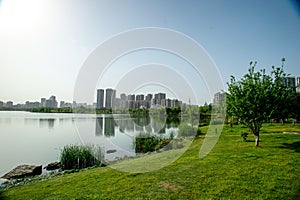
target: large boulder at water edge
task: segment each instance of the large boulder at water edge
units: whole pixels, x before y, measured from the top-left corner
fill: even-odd
[[[61,167],[61,163],[59,162],[51,162],[53,163],[49,163],[48,165],[44,167],[44,169],[49,170],[55,170],[60,168]]]
[[[32,165],[20,165],[9,172],[3,176],[1,177],[5,179],[10,179],[21,178],[26,176],[30,176],[39,175],[42,173],[42,165],[38,166]]]

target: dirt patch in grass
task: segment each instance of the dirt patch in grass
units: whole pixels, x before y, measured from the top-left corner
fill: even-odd
[[[176,191],[184,189],[182,188],[184,187],[175,184],[171,184],[167,182],[161,182],[160,185],[166,190]]]

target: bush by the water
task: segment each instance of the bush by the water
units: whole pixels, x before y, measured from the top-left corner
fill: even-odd
[[[178,128],[178,136],[181,137],[195,136],[197,129],[186,123],[181,123]]]
[[[135,138],[135,152],[138,153],[142,153],[151,152],[157,150],[157,146],[160,142],[162,139],[158,136],[154,135],[150,135],[150,133],[140,133],[140,135],[139,136]]]
[[[168,138],[162,137],[163,136],[152,135],[149,133],[140,133],[140,135],[135,138],[135,152],[138,153],[144,153],[156,151],[161,149],[166,150],[168,150],[182,148],[184,147],[182,139],[174,139],[174,135],[172,132]]]
[[[101,149],[99,146],[88,145],[84,146],[78,145],[68,145],[63,148],[61,152],[60,159],[61,164],[63,170],[68,169],[82,169],[88,167],[95,166],[101,164],[101,158],[102,154]]]

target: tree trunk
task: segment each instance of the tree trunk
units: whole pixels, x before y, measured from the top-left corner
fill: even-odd
[[[258,147],[259,145],[259,134],[254,136],[255,138],[255,146]]]

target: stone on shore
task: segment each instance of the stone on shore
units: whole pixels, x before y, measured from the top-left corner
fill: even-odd
[[[112,150],[107,150],[106,153],[109,154],[114,153],[118,150],[114,149],[110,149]]]
[[[11,179],[20,178],[28,176],[40,175],[42,172],[42,165],[38,166],[32,165],[22,165],[18,166],[0,178],[9,179]]]
[[[55,170],[60,168],[61,167],[61,163],[59,162],[51,162],[53,163],[49,163],[48,165],[44,167],[44,169],[49,170]]]
[[[3,183],[4,184],[9,182],[8,179],[6,179],[0,178],[0,187]]]

